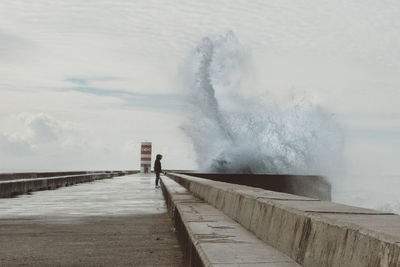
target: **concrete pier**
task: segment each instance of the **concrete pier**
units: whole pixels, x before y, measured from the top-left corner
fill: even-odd
[[[22,265],[33,266],[184,266],[181,250],[168,215],[161,189],[154,189],[154,176],[138,174],[118,177],[46,191],[35,192],[30,195],[23,195],[13,198],[0,198],[0,266],[18,266]]]
[[[54,189],[65,186],[69,186],[80,183],[92,182],[96,180],[112,178],[118,176],[136,173],[139,171],[105,171],[103,172],[86,172],[46,173],[32,173],[10,174],[0,174],[0,198],[9,197],[41,190],[47,190]]]
[[[179,173],[169,173],[161,178],[162,188],[154,188],[154,174],[139,174],[122,176],[50,190],[39,191],[12,198],[0,198],[0,266],[168,266],[263,266],[296,267],[300,266],[391,267],[400,267],[400,215],[344,205],[309,197],[267,190],[260,188],[217,181],[229,177],[206,179]],[[23,180],[57,179],[54,177],[37,177]],[[264,187],[268,180],[263,180]]]
[[[274,191],[292,194],[329,201],[331,200],[331,185],[324,177],[312,175],[294,175],[272,174],[242,174],[220,173],[199,173],[193,172],[191,173],[178,171],[177,173],[185,174],[216,181],[224,182],[255,187],[264,189]]]
[[[400,216],[393,214],[339,204],[306,197],[264,190],[257,188],[214,181],[187,175],[173,173],[168,175],[188,190],[191,194],[218,209],[269,245],[288,256],[303,266],[341,266],[356,267],[368,266],[372,267],[381,266],[396,267],[400,266]]]
[[[163,191],[167,202],[169,212],[173,220],[184,253],[186,266],[216,266],[214,267],[243,266],[288,267],[300,267],[297,263],[281,252],[260,240],[253,234],[219,210],[200,199],[195,197],[187,190],[169,178],[163,177],[162,182]]]

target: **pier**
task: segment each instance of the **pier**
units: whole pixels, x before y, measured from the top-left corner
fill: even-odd
[[[183,266],[183,256],[170,219],[167,213],[165,202],[161,190],[154,188],[153,176],[149,174],[134,174],[123,176],[117,176],[112,179],[97,180],[89,183],[83,183],[54,190],[39,191],[34,193],[13,198],[0,198],[0,266],[163,266]]]
[[[286,176],[281,181],[277,175],[245,178],[239,175],[228,175],[169,172],[161,177],[161,188],[154,188],[154,174],[145,174],[129,171],[116,171],[112,173],[99,173],[95,174],[81,173],[20,178],[13,177],[1,180],[2,185],[15,182],[31,184],[35,179],[39,181],[65,179],[55,187],[39,188],[18,196],[0,198],[0,266],[26,265],[31,266],[249,266],[276,266],[280,267],[311,266],[400,266],[400,215],[334,203],[322,199],[330,199],[330,187],[322,177],[297,177]],[[96,175],[97,179],[78,181],[76,177],[84,177]],[[76,183],[66,182],[65,177],[74,177]],[[310,190],[313,184],[318,186],[318,190]],[[308,186],[302,188],[301,181]]]

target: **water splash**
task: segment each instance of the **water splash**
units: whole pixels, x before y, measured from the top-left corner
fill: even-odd
[[[342,149],[342,136],[338,127],[331,115],[319,106],[312,105],[304,98],[281,105],[274,104],[274,99],[261,99],[257,97],[250,97],[240,93],[243,89],[242,81],[245,80],[249,60],[235,35],[231,30],[222,34],[209,36],[202,39],[186,60],[182,73],[185,88],[188,92],[188,121],[182,128],[192,140],[200,169],[204,171],[239,173],[294,173],[298,174],[309,173],[325,174],[337,168],[340,161]],[[246,89],[251,92],[251,88],[247,83]]]

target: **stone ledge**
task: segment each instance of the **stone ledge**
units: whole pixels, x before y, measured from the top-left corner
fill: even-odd
[[[186,266],[264,266],[297,267],[300,266],[287,256],[261,241],[248,231],[218,210],[205,202],[195,197],[183,187],[167,177],[161,177],[161,183],[162,187],[170,214],[173,220],[184,253]]]
[[[10,197],[35,191],[44,190],[54,189],[65,186],[69,186],[75,184],[95,181],[95,180],[111,178],[117,176],[121,176],[134,173],[131,171],[115,171],[111,172],[97,173],[88,174],[65,176],[61,176],[40,178],[17,179],[6,181],[0,181],[0,198]]]
[[[294,260],[304,266],[372,266],[400,266],[400,216],[368,209],[353,207],[335,203],[254,188],[241,185],[236,185],[199,178],[191,176],[171,173],[167,175],[182,185],[197,197],[212,205],[253,233],[259,238],[289,256]]]

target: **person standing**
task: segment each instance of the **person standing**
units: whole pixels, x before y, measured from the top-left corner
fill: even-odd
[[[154,163],[154,171],[156,174],[156,178],[155,183],[156,187],[158,187],[158,183],[160,178],[160,174],[162,171],[161,163],[162,155],[158,154],[156,155],[156,159]]]

